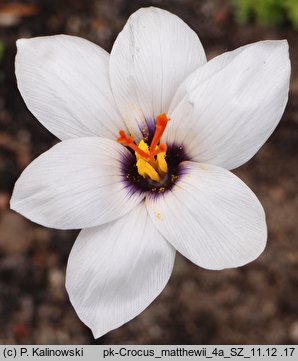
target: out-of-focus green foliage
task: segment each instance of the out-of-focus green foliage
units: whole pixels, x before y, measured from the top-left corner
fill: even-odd
[[[241,23],[245,23],[253,20],[260,24],[269,25],[278,25],[283,23],[289,21],[295,29],[298,29],[298,0],[230,0],[235,10],[235,16],[237,21]]]
[[[296,30],[298,30],[298,0],[284,0],[284,6],[287,12],[288,17],[291,22]]]

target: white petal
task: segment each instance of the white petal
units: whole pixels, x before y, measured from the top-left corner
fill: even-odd
[[[151,218],[156,226],[166,239],[173,244],[176,249],[196,264],[207,269],[221,269],[241,266],[253,260],[260,255],[266,245],[267,232],[264,212],[262,207],[255,195],[240,179],[225,169],[210,165],[206,165],[193,162],[184,162],[182,174],[173,189],[162,196],[148,197],[146,203]]]
[[[139,203],[144,197],[139,193],[133,194],[128,188],[122,173],[121,165],[128,153],[127,149],[112,140],[95,138],[77,138],[61,142],[34,160],[24,171],[16,183],[10,204],[13,209],[35,222],[49,227],[63,229],[77,229],[96,226],[116,219],[124,215]]]
[[[85,324],[92,329],[95,338],[99,337],[109,331],[118,327],[132,319],[145,309],[159,294],[167,283],[172,271],[175,255],[175,251],[171,245],[165,241],[153,225],[143,203],[130,213],[114,222],[101,226],[81,231],[71,251],[67,267],[66,278],[66,286],[72,303],[78,315]]]
[[[243,47],[215,58],[189,76],[176,93],[170,108],[169,115],[172,120],[168,126],[163,141],[170,143],[174,142],[184,145],[186,151],[192,160],[218,165],[227,169],[233,169],[248,161],[259,149],[269,137],[277,125],[282,115],[288,98],[290,66],[287,41],[265,41]]]
[[[98,46],[86,40],[74,36],[58,35],[56,36],[40,37],[29,39],[22,39],[17,41],[16,72],[18,86],[28,108],[43,125],[60,139],[89,136],[97,136],[115,139],[120,129],[126,129],[124,124],[119,114],[111,91],[109,77],[109,54]]]
[[[123,30],[118,36],[112,49],[110,61],[110,73],[113,92],[121,113],[131,132],[137,139],[142,137],[141,133],[148,126],[152,126],[153,119],[158,115],[167,111],[175,91],[182,81],[194,70],[206,62],[204,50],[198,37],[180,18],[164,10],[152,7],[140,9],[130,16]]]

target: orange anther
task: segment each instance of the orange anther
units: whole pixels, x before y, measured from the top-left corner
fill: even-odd
[[[150,147],[150,153],[151,159],[154,155],[155,151],[155,149],[161,138],[168,122],[171,119],[167,118],[167,117],[165,113],[163,113],[156,117],[156,126],[155,131]]]
[[[118,139],[117,137],[117,142],[131,148],[133,150],[145,159],[150,159],[150,157],[147,153],[142,150],[135,144],[132,136],[128,137],[127,136],[123,130],[120,130],[119,133],[120,137]]]
[[[133,136],[127,136],[124,130],[120,130],[119,133],[120,136],[117,138],[117,142],[127,147],[131,148],[134,152],[138,153],[141,157],[150,162],[154,161],[154,157],[160,153],[165,153],[167,150],[167,144],[158,144],[162,136],[167,124],[170,119],[166,116],[165,112],[156,117],[156,126],[154,135],[151,144],[149,148],[149,155],[135,144]]]
[[[127,146],[132,143],[134,143],[133,137],[132,136],[128,137],[126,135],[124,131],[122,130],[120,130],[119,133],[120,137],[118,139],[117,137],[117,142],[121,143],[122,144]]]
[[[154,152],[154,156],[159,154],[160,153],[166,153],[167,149],[167,145],[165,144],[160,144],[156,150]]]

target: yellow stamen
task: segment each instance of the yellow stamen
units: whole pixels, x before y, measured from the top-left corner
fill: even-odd
[[[136,164],[138,171],[139,174],[146,179],[150,178],[152,180],[156,182],[160,182],[160,177],[156,170],[145,160],[141,158],[139,158]]]
[[[167,174],[168,170],[168,168],[166,160],[165,161],[166,153],[164,152],[157,154],[157,161],[156,159],[158,169],[158,173],[161,175],[163,175]]]
[[[139,150],[142,150],[140,151],[147,153],[145,154],[149,156],[150,152],[149,151],[149,147],[145,141],[143,140],[141,140],[138,145],[139,146],[137,146]],[[141,155],[137,152],[135,152],[136,158],[137,160],[143,158],[145,157]]]
[[[150,179],[156,182],[160,182],[163,177],[167,174],[168,170],[166,159],[166,154],[167,148],[166,144],[158,144],[161,138],[169,120],[164,112],[156,118],[156,127],[154,135],[150,146],[143,140],[140,141],[138,145],[136,145],[132,136],[127,136],[123,130],[119,130],[119,137],[117,141],[125,146],[131,148],[135,152],[136,160],[137,160],[136,164],[139,174],[146,179]]]

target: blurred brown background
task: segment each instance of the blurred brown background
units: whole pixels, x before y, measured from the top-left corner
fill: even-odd
[[[91,343],[110,344],[128,343],[143,344],[238,344],[298,344],[298,256],[297,227],[297,161],[294,156],[297,148],[298,96],[298,34],[289,23],[285,22],[278,26],[257,25],[253,21],[242,26],[236,23],[233,16],[233,9],[228,1],[204,0],[127,1],[121,0],[62,0],[0,1],[0,226],[0,344],[87,344]],[[110,51],[114,40],[130,14],[140,7],[149,5],[158,6],[177,14],[198,33],[205,48],[209,59],[223,52],[254,41],[269,39],[288,39],[292,64],[292,82],[289,102],[281,123],[270,139],[253,159],[235,172],[252,188],[262,202],[267,215],[269,233],[267,249],[258,260],[242,268],[217,272],[200,269],[178,254],[172,278],[164,291],[147,310],[131,322],[99,339],[94,341],[90,331],[78,319],[68,299],[64,286],[65,269],[68,255],[76,236],[76,232],[55,231],[31,223],[19,215],[9,210],[9,199],[14,183],[26,165],[56,142],[55,138],[37,122],[27,109],[16,87],[14,72],[15,42],[17,38],[64,33],[84,37]]]

